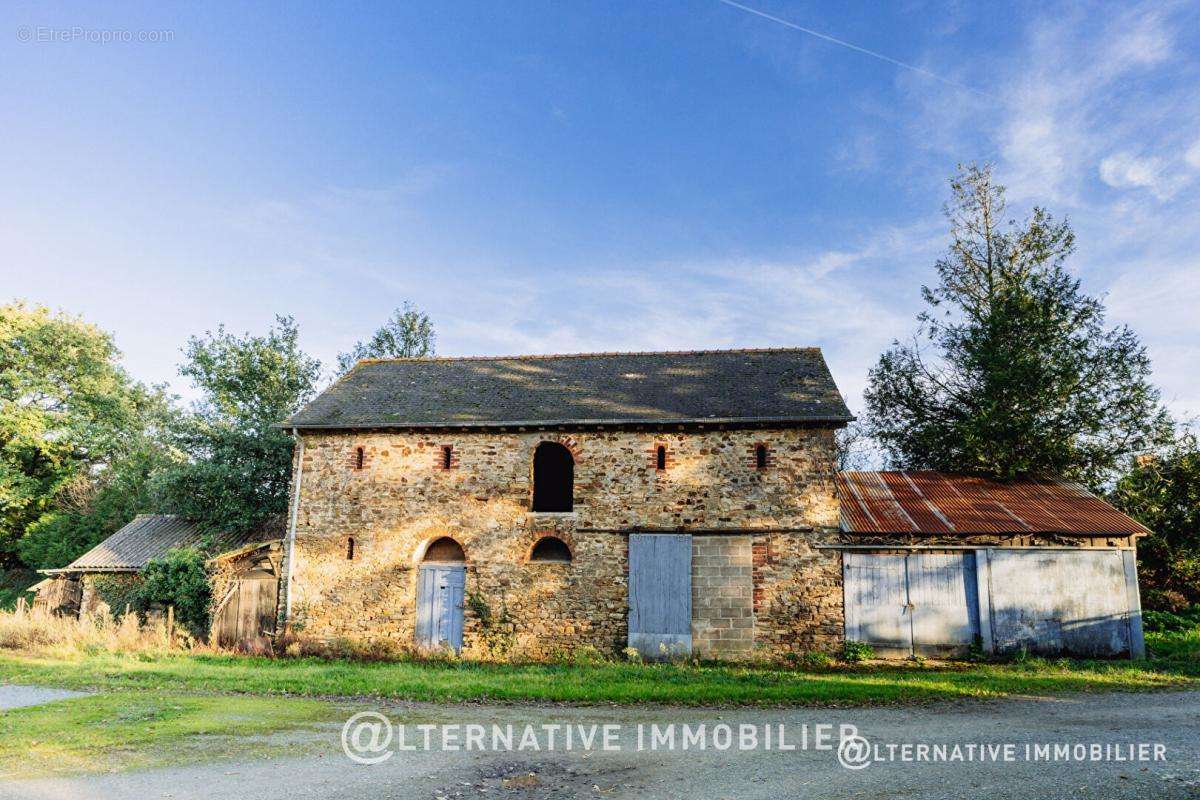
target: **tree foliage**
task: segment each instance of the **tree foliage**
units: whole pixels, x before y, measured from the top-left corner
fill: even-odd
[[[951,183],[952,199],[946,208],[952,239],[948,254],[937,262],[938,286],[922,288],[928,308],[919,315],[919,330],[911,344],[894,343],[871,371],[866,396],[869,431],[893,463],[907,467],[986,474],[1006,479],[1033,473],[1061,474],[1099,485],[1132,455],[1163,441],[1171,426],[1149,381],[1150,361],[1134,333],[1126,327],[1106,328],[1102,302],[1081,292],[1080,283],[1065,268],[1076,244],[1071,226],[1037,207],[1023,224],[1005,220],[1004,189],[993,181],[990,167],[962,167]]]
[[[1175,441],[1160,453],[1136,459],[1131,469],[1119,480],[1110,496],[1115,505],[1147,526],[1153,533],[1138,542],[1138,551],[1141,579],[1146,606],[1165,611],[1178,611],[1191,605],[1200,604],[1200,444],[1194,431],[1183,430]]]
[[[162,508],[195,521],[203,530],[225,533],[251,530],[286,510],[293,442],[277,425],[311,399],[321,372],[320,363],[299,348],[297,327],[291,317],[277,317],[275,325],[263,336],[234,336],[223,329],[189,340],[180,374],[190,378],[203,395],[193,413],[176,426],[172,439],[188,459],[159,473],[155,483]]]
[[[194,548],[181,548],[170,551],[163,557],[150,560],[142,573],[142,580],[136,594],[139,610],[145,611],[157,606],[175,606],[175,621],[187,628],[194,636],[203,637],[208,633],[211,590],[202,553]]]
[[[391,318],[365,342],[359,340],[349,352],[339,354],[337,361],[339,374],[347,373],[359,360],[370,358],[422,357],[434,355],[436,337],[430,318],[407,301],[402,307],[395,310]]]
[[[175,463],[178,457],[163,440],[144,431],[129,434],[139,441],[127,452],[119,455],[114,462],[94,474],[81,474],[59,492],[54,501],[54,508],[29,526],[17,548],[22,562],[37,569],[58,568],[66,565],[103,540],[141,513],[152,513],[157,507],[151,487],[154,476],[161,470]]]
[[[0,306],[0,564],[13,562],[19,541],[33,525],[51,525],[66,492],[99,479],[135,446],[148,417],[162,404],[161,392],[149,390],[133,381],[118,364],[119,354],[110,335],[76,317],[17,302]]]

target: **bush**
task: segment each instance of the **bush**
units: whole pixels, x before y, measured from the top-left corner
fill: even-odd
[[[150,560],[143,572],[143,581],[138,596],[138,609],[145,612],[156,606],[174,606],[176,622],[184,627],[194,636],[201,637],[206,634],[209,626],[210,586],[203,557],[198,550],[191,548],[183,548],[170,551],[165,557]]]
[[[290,635],[278,642],[277,653],[291,658],[311,657],[326,660],[346,660],[360,662],[383,662],[407,660],[413,658],[413,652],[389,640],[379,640],[367,641],[349,638],[337,638],[325,640],[308,637]]]
[[[90,578],[94,590],[99,598],[106,604],[113,615],[121,615],[127,607],[140,610],[142,606],[141,599],[142,580],[140,575],[136,574],[99,574]]]
[[[479,622],[481,634],[477,649],[481,652],[472,653],[485,660],[505,661],[510,657],[516,642],[515,626],[505,603],[501,605],[499,613],[494,613],[490,605],[482,595],[472,592],[466,598],[466,605]]]
[[[1178,614],[1166,611],[1143,611],[1143,617],[1144,628],[1147,633],[1185,633],[1193,630],[1200,629],[1200,604],[1182,609]]]
[[[27,594],[27,588],[38,582],[43,577],[31,569],[15,568],[6,570],[0,568],[0,609],[11,609],[15,606],[19,598],[26,597],[32,601],[32,596]]]
[[[801,653],[791,652],[785,654],[783,658],[785,664],[790,668],[804,670],[817,670],[826,669],[832,666],[833,661],[829,654],[822,651],[806,651]]]
[[[857,663],[874,658],[874,650],[869,644],[862,642],[847,640],[844,644],[842,658],[848,663]]]

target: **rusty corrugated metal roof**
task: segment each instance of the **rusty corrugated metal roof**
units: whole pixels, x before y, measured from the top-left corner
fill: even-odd
[[[1055,479],[1024,479],[1006,483],[979,477],[927,471],[899,472],[840,472],[837,479],[843,531],[854,533],[981,534],[993,533],[1008,534],[1045,533],[1124,536],[1149,534],[1148,529],[1076,483]]]

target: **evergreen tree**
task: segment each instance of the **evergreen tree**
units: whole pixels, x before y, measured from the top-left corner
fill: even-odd
[[[938,286],[921,290],[928,307],[919,317],[919,330],[911,344],[894,343],[870,372],[866,401],[869,431],[894,465],[991,475],[1004,479],[1037,473],[1065,475],[1099,486],[1132,455],[1162,442],[1170,433],[1170,422],[1149,379],[1150,363],[1144,348],[1128,327],[1106,328],[1102,302],[1081,292],[1080,282],[1065,269],[1075,243],[1072,227],[1037,207],[1023,224],[1005,220],[1004,189],[993,181],[990,167],[965,166],[951,182],[952,199],[946,208],[952,239],[948,254],[937,263]]]

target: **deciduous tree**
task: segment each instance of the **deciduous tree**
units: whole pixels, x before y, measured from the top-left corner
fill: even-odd
[[[135,449],[149,417],[163,401],[160,391],[145,388],[131,379],[118,363],[120,354],[109,334],[75,316],[17,302],[0,306],[0,564],[13,562],[20,541],[30,528],[56,514],[66,494],[101,479],[110,467]]]
[[[360,360],[367,358],[419,357],[434,355],[436,335],[429,317],[409,303],[405,303],[402,308],[396,309],[392,317],[365,342],[359,340],[350,351],[338,355],[338,374],[345,374]]]
[[[320,373],[320,363],[299,348],[297,326],[291,317],[276,317],[276,324],[263,336],[236,336],[223,329],[189,340],[180,374],[190,378],[203,395],[192,413],[176,429],[174,439],[188,458],[184,463],[161,471],[156,480],[161,507],[195,521],[204,530],[220,533],[247,531],[286,511],[293,444],[289,435],[276,426],[312,398]]]

